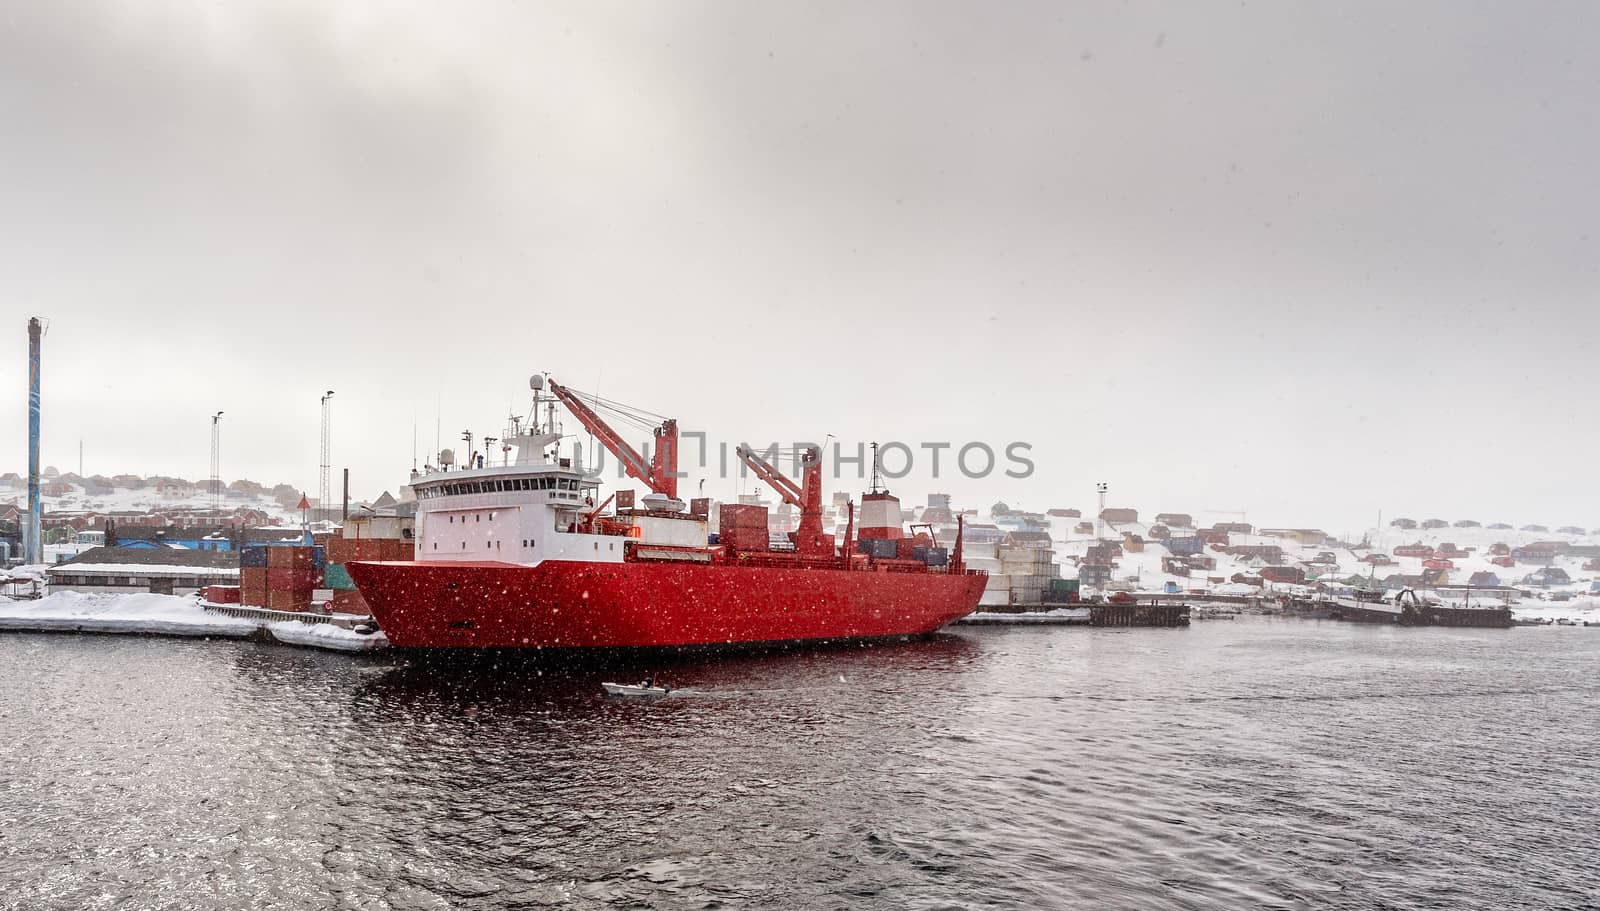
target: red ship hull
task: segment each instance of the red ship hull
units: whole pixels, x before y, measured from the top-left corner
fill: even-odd
[[[346,567],[392,646],[403,648],[467,648],[610,649],[750,645],[796,641],[865,639],[929,634],[974,610],[986,584],[984,575],[807,568],[748,567],[689,563],[621,563],[546,562],[533,567],[497,562],[351,562]]]

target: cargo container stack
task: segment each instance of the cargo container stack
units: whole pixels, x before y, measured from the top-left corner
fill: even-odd
[[[240,550],[240,601],[242,605],[265,608],[267,601],[267,546],[246,546]]]
[[[241,567],[240,601],[243,605],[283,611],[306,611],[311,608],[313,591],[323,582],[323,548],[297,545],[246,546],[240,551]]]
[[[1044,594],[1051,581],[1060,578],[1059,566],[1053,561],[1054,553],[1052,549],[1002,544],[998,548],[998,557],[1001,567],[1001,584],[1009,594],[1009,603],[1014,606],[1035,606],[1045,603]]]
[[[766,507],[747,504],[722,504],[719,519],[718,544],[742,551],[765,551],[769,549],[768,511]]]

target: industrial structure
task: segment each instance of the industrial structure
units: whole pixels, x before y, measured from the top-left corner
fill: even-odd
[[[28,411],[29,433],[29,461],[27,486],[28,510],[24,539],[25,562],[36,565],[43,562],[41,522],[40,470],[41,347],[43,328],[39,319],[35,317],[28,322],[29,350],[29,394]]]

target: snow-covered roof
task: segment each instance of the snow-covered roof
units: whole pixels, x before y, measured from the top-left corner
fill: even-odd
[[[239,568],[204,566],[151,564],[116,564],[112,563],[78,564],[69,562],[50,567],[47,572],[52,575],[95,576],[139,576],[143,577],[198,576],[218,578],[238,578]]]

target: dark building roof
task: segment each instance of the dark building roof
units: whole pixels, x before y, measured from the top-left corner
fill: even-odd
[[[179,566],[203,568],[234,569],[239,567],[238,553],[194,550],[185,548],[103,547],[92,548],[55,567],[75,565],[114,564],[160,566]]]

